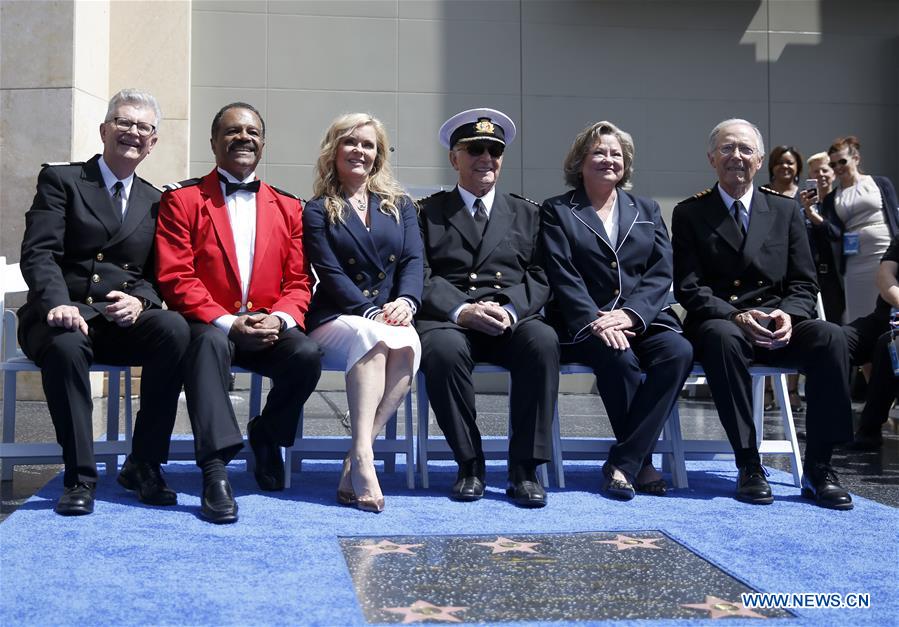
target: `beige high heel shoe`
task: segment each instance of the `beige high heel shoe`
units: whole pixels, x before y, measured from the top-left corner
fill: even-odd
[[[350,490],[341,489],[340,486],[345,483],[345,480],[349,478],[352,466],[350,457],[347,455],[343,462],[343,467],[337,491],[336,500],[340,505],[349,506],[354,506],[357,502],[357,498],[351,484]]]
[[[353,490],[355,501],[352,503],[360,510],[375,513],[379,513],[383,511],[385,506],[385,500],[383,496],[359,496],[354,484]],[[358,475],[358,472],[354,473],[352,472],[357,469],[355,464],[351,464],[351,479],[358,477],[361,483],[361,475]]]

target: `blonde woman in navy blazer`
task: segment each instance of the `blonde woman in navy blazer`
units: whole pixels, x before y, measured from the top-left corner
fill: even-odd
[[[359,113],[342,115],[332,123],[322,142],[314,187],[315,198],[306,204],[303,214],[305,251],[319,279],[306,319],[308,334],[324,349],[326,359],[346,360],[346,387],[353,438],[337,491],[338,502],[378,513],[385,503],[374,469],[372,443],[407,393],[420,361],[420,343],[412,322],[421,299],[423,283],[422,245],[415,206],[393,177],[387,156],[390,145],[382,123],[369,115]]]
[[[546,257],[545,267],[554,296],[547,316],[559,333],[563,362],[578,362],[591,366],[617,440],[603,469],[605,491],[616,498],[631,499],[637,491],[663,496],[668,488],[651,461],[653,446],[692,366],[692,346],[682,336],[679,320],[669,307],[669,292],[672,281],[672,249],[657,202],[626,193],[633,170],[634,147],[631,136],[605,120],[589,126],[578,135],[564,162],[565,181],[575,189],[546,200],[541,208],[542,234]]]

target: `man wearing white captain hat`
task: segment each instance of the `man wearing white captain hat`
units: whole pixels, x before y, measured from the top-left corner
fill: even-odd
[[[465,110],[446,121],[439,131],[440,142],[449,150],[449,161],[458,174],[458,185],[451,191],[440,192],[422,200],[420,217],[425,254],[425,279],[422,306],[415,319],[423,350],[421,365],[436,418],[453,451],[460,469],[450,497],[460,501],[478,501],[484,494],[485,460],[477,424],[472,369],[478,361],[492,362],[511,371],[508,497],[521,507],[544,507],[547,497],[536,476],[536,467],[551,458],[551,428],[558,387],[559,348],[556,334],[542,320],[541,311],[550,294],[538,244],[539,213],[537,204],[518,195],[499,193],[496,189],[506,147],[516,136],[515,124],[504,114],[491,108]]]

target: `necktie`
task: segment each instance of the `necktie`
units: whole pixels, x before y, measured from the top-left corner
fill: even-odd
[[[225,184],[225,195],[229,196],[239,191],[243,190],[257,193],[260,187],[260,181],[256,180],[248,183],[232,183],[220,175],[219,178],[221,182]]]
[[[118,210],[118,217],[122,220],[124,219],[125,207],[125,200],[123,192],[124,186],[121,181],[118,181],[114,184],[112,198],[114,207]]]
[[[736,200],[732,206],[732,214],[735,221],[741,234],[741,238],[745,239],[748,225],[748,214],[741,201]]]
[[[479,235],[483,235],[488,221],[488,216],[485,205],[480,198],[477,198],[474,203],[475,212],[473,216]]]

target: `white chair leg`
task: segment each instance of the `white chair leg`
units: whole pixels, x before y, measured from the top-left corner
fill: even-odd
[[[15,439],[16,405],[16,380],[17,374],[13,371],[3,371],[3,443],[13,443]],[[4,481],[11,481],[13,477],[14,463],[10,460],[2,460],[2,470],[0,470],[0,477]]]
[[[429,488],[428,465],[429,402],[423,373],[419,372],[417,376],[416,383],[418,418],[418,432],[417,436],[418,448],[418,462],[422,486],[425,490]]]
[[[398,411],[395,411],[385,427],[385,439],[395,443],[397,438],[398,420]],[[395,472],[397,453],[389,453],[384,459],[384,467],[385,473],[391,473]]]
[[[552,461],[556,484],[560,488],[565,488],[564,463],[564,454],[561,437],[560,420],[560,416],[558,408],[558,398],[555,407],[552,428],[553,451],[552,456]]]
[[[785,375],[781,374],[771,378],[776,397],[779,404],[782,423],[785,438],[790,444],[792,452],[790,455],[792,471],[795,486],[800,488],[802,477],[802,464],[801,457],[791,406],[789,402],[789,394]]]
[[[405,453],[406,475],[407,488],[411,490],[415,490],[415,478],[414,467],[415,461],[413,424],[412,403],[411,388],[404,400],[405,432]]]
[[[108,372],[107,419],[107,429],[106,440],[110,442],[119,440],[120,383],[121,370],[113,369]],[[105,464],[105,471],[107,475],[112,475],[117,471],[118,461],[118,455],[111,455],[100,458]]]
[[[125,371],[125,387],[124,398],[125,420],[125,428],[124,439],[130,443],[133,435],[133,418],[132,395],[132,382],[131,371],[130,368]]]
[[[663,470],[667,462],[675,488],[688,489],[688,479],[685,462],[685,456],[677,400],[669,415],[663,430],[664,436],[669,442],[671,447],[671,453],[663,455]]]
[[[756,431],[756,445],[759,447],[763,438],[764,432],[764,400],[765,376],[752,376],[752,403],[753,419]]]

